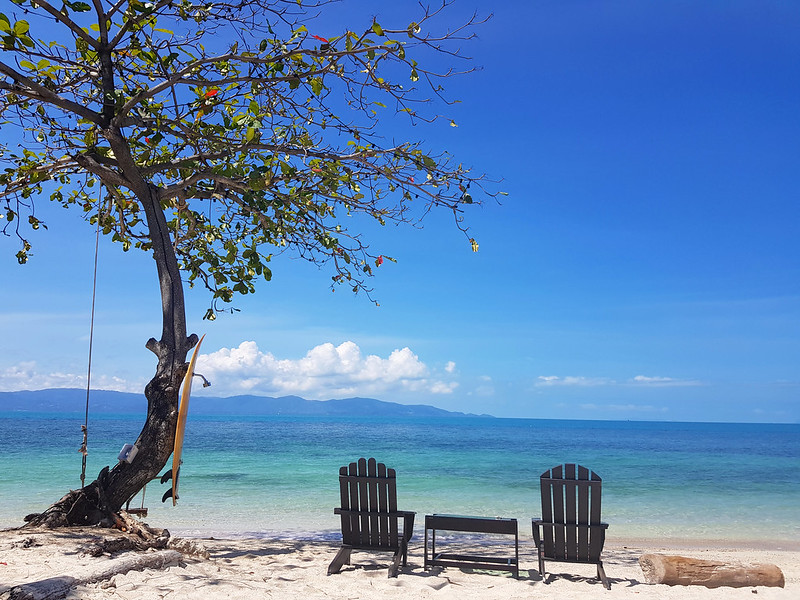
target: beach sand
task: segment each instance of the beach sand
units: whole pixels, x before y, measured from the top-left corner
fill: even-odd
[[[340,574],[327,576],[327,568],[339,545],[332,542],[256,539],[220,539],[172,540],[172,550],[126,551],[93,557],[87,550],[101,539],[122,537],[121,533],[95,529],[74,529],[51,531],[18,529],[0,531],[0,600],[19,597],[10,592],[15,585],[32,592],[49,583],[85,579],[86,574],[114,568],[122,562],[155,557],[167,557],[169,563],[72,586],[66,598],[143,600],[167,598],[242,599],[282,598],[287,600],[386,598],[427,598],[443,600],[541,598],[582,600],[592,598],[734,599],[739,598],[800,599],[800,545],[788,548],[729,548],[716,543],[693,542],[690,546],[674,541],[665,544],[650,540],[608,541],[604,553],[605,570],[612,584],[609,592],[595,579],[594,566],[547,563],[548,575],[544,583],[538,574],[536,553],[531,540],[520,539],[520,579],[496,572],[476,572],[454,568],[423,570],[423,541],[415,537],[409,547],[409,564],[395,580],[387,577],[389,555],[353,551],[353,566],[345,566]],[[648,585],[637,561],[646,551],[737,563],[769,563],[778,565],[785,576],[785,587],[708,588],[695,586]]]

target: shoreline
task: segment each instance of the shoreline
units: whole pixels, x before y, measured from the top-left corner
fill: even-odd
[[[413,598],[448,600],[520,599],[534,597],[574,600],[612,599],[729,600],[752,598],[754,593],[763,600],[788,600],[800,597],[800,549],[731,547],[726,539],[719,548],[716,541],[687,541],[618,539],[607,542],[602,557],[611,585],[611,591],[604,590],[596,577],[594,565],[546,563],[547,574],[544,580],[539,576],[536,551],[531,541],[520,541],[520,575],[517,580],[506,573],[453,568],[423,570],[423,539],[415,534],[409,545],[409,560],[396,579],[386,577],[391,554],[353,551],[352,564],[336,575],[327,576],[327,567],[335,555],[341,541],[237,537],[190,538],[174,539],[167,550],[108,552],[93,556],[86,550],[98,541],[126,537],[119,531],[90,528],[50,530],[24,529],[0,529],[0,600],[13,598],[9,590],[18,585],[30,590],[68,581],[67,600],[146,600],[158,598],[184,598],[261,600],[266,597],[287,600],[349,600],[364,598],[381,600]],[[674,554],[733,564],[765,563],[777,565],[785,576],[785,587],[719,587],[650,585],[645,582],[638,560],[643,553]],[[113,570],[121,561],[146,561],[146,566],[93,579],[85,574]],[[160,554],[169,555],[162,563],[153,564]]]
[[[693,551],[706,549],[715,550],[738,550],[800,552],[800,539],[775,539],[744,537],[691,537],[644,535],[621,535],[616,537],[609,528],[605,543],[606,548],[623,549],[631,547],[636,548],[658,548]],[[154,524],[145,519],[137,521],[143,524],[167,530],[172,537],[196,540],[258,540],[315,543],[338,543],[341,539],[341,531],[337,528],[327,528],[315,530],[305,529],[302,524],[281,530],[258,530],[211,528],[164,527],[163,523]],[[529,546],[534,549],[533,541],[528,522],[519,519],[519,541],[520,549]],[[18,524],[0,525],[0,536],[17,531],[25,531],[21,517]],[[423,540],[424,530],[419,524],[415,527],[413,540]],[[480,544],[480,535],[476,535],[476,543]]]
[[[770,539],[739,537],[680,537],[637,535],[614,536],[609,529],[605,542],[605,547],[619,548],[634,547],[640,548],[659,547],[690,550],[707,549],[721,550],[728,549],[742,549],[762,551],[775,551],[800,552],[800,539]],[[316,531],[304,530],[299,528],[280,531],[212,530],[189,529],[180,527],[168,528],[171,534],[177,537],[192,539],[233,540],[278,540],[325,543],[341,541],[341,530],[330,528]],[[533,540],[529,528],[530,522],[519,520],[519,543],[521,548],[527,545],[533,547]],[[424,529],[415,525],[413,540],[424,539]]]
[[[744,551],[800,553],[800,540],[764,540],[724,538],[638,537],[616,537],[608,536],[605,542],[604,548],[611,551],[632,549],[650,549],[654,551],[707,551]],[[280,543],[327,544],[338,545],[341,541],[341,532],[337,530],[318,532],[278,532],[266,531],[262,532],[244,531],[203,531],[166,528],[171,537],[201,542],[253,542]],[[31,532],[41,532],[36,528],[28,529],[24,526],[0,528],[0,537]],[[520,552],[528,549],[535,553],[535,547],[531,536],[520,533],[519,542]],[[108,530],[97,528],[78,528],[53,529],[54,533],[76,531],[99,535]],[[410,547],[419,543],[421,553],[424,530],[415,528]],[[459,536],[479,546],[484,543],[482,534],[466,534]],[[146,521],[138,521],[146,525]]]

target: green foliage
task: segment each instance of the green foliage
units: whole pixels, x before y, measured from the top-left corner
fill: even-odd
[[[425,81],[433,94],[439,95],[438,76],[407,56],[437,52],[458,38],[422,36],[422,28],[436,13],[428,12],[407,27],[394,30],[373,22],[362,32],[347,31],[335,36],[318,30],[324,21],[307,19],[300,2],[293,8],[282,0],[240,2],[236,8],[191,0],[131,0],[90,4],[78,1],[14,0],[19,9],[0,15],[0,125],[17,128],[23,142],[15,149],[6,138],[0,145],[0,198],[4,203],[4,232],[20,237],[19,262],[26,262],[31,248],[23,229],[45,226],[35,215],[35,201],[43,196],[66,207],[77,207],[125,248],[153,249],[152,224],[147,211],[151,205],[165,212],[174,250],[190,284],[203,283],[218,300],[230,302],[236,294],[253,293],[256,279],[270,280],[269,264],[275,253],[286,252],[333,267],[332,282],[366,290],[365,279],[388,258],[368,247],[360,232],[346,226],[352,215],[365,215],[380,224],[414,221],[436,207],[450,210],[462,231],[462,206],[474,202],[467,189],[481,180],[445,154],[431,154],[415,142],[387,143],[381,133],[393,117],[386,105],[416,121],[436,120],[418,112],[429,99],[409,82]]]

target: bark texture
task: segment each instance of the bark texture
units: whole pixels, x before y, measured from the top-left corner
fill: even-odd
[[[179,564],[182,558],[181,554],[174,550],[164,550],[151,553],[134,553],[107,561],[100,566],[85,568],[69,574],[64,574],[17,586],[9,590],[6,597],[10,600],[59,600],[66,597],[75,586],[99,582],[110,579],[116,575],[126,573],[133,570],[160,569]]]
[[[172,454],[177,423],[179,390],[187,369],[186,356],[199,339],[194,333],[187,338],[183,288],[178,264],[164,212],[160,202],[159,189],[141,179],[120,131],[112,130],[105,132],[122,164],[129,164],[130,179],[135,181],[134,189],[145,210],[152,248],[158,274],[162,304],[162,331],[160,341],[152,337],[145,346],[156,355],[158,362],[155,375],[144,389],[148,404],[146,421],[135,443],[138,452],[131,463],[124,462],[102,469],[96,480],[79,490],[71,491],[44,512],[26,516],[25,521],[34,526],[53,527],[76,525],[92,525],[113,526],[118,520],[117,512],[150,481],[157,477]]]
[[[784,575],[778,566],[770,564],[735,564],[677,556],[653,554],[645,554],[640,557],[639,562],[645,577],[645,581],[650,584],[683,585],[695,585],[713,588],[725,586],[732,587],[752,587],[756,586],[785,587]]]

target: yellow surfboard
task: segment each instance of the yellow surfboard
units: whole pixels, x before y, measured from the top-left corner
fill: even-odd
[[[182,391],[179,407],[178,418],[173,453],[172,469],[162,477],[161,481],[164,482],[171,476],[172,480],[172,488],[165,493],[162,502],[171,496],[173,501],[173,507],[177,502],[178,496],[177,492],[178,488],[179,474],[184,436],[190,396],[195,366],[200,346],[205,336],[205,333],[200,339],[195,347],[183,382]]]

